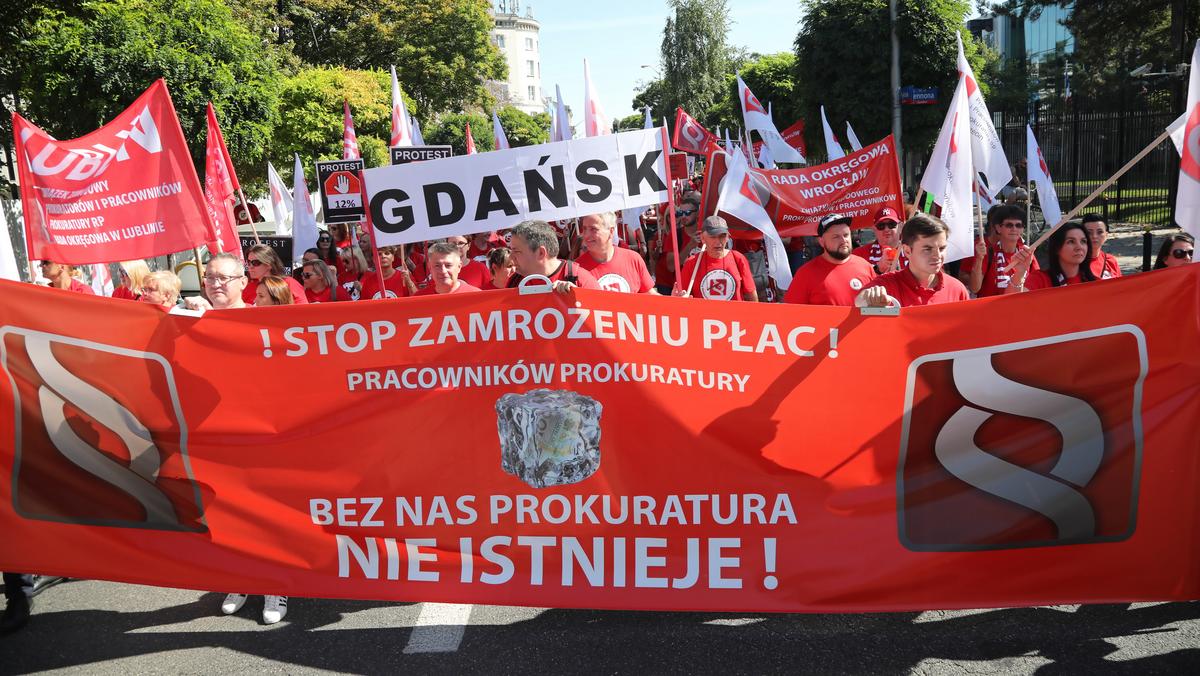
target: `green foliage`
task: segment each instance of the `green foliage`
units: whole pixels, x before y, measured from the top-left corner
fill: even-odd
[[[633,101],[632,108],[640,110],[650,106],[653,119],[658,120],[665,117],[673,122],[675,114],[675,108],[669,108],[666,99],[666,82],[660,78],[651,81],[640,83]]]
[[[456,156],[466,154],[465,132],[467,124],[471,125],[472,136],[477,152],[486,152],[494,149],[494,140],[492,136],[490,119],[478,113],[456,113],[442,116],[435,125],[431,126],[424,134],[426,142],[432,145],[451,145]]]
[[[777,127],[781,130],[788,127],[802,116],[798,102],[798,94],[794,80],[795,54],[784,52],[766,55],[754,55],[745,60],[738,73],[765,108],[769,103]],[[703,113],[702,122],[711,128],[722,127],[736,128],[744,124],[738,93],[736,74],[731,73],[726,76],[726,94],[714,107]]]
[[[635,113],[620,119],[616,123],[617,131],[619,132],[643,129],[645,117],[644,113]]]
[[[819,106],[824,104],[830,123],[837,130],[849,119],[863,142],[868,144],[891,133],[892,103],[890,76],[891,25],[887,0],[803,0],[804,24],[795,41],[795,78],[804,85],[799,90],[798,105],[812,132],[807,133],[810,151],[820,148]],[[983,58],[963,23],[971,7],[964,0],[909,0],[898,5],[898,33],[900,44],[902,85],[940,88],[939,106],[906,106],[903,113],[904,149],[923,155],[934,144],[957,79],[955,33],[961,31],[968,60],[977,71],[983,64]]]
[[[497,113],[511,147],[519,147],[544,143],[549,140],[550,115],[544,112],[532,115],[512,106],[506,106]]]
[[[668,0],[674,16],[667,19],[661,44],[662,94],[653,111],[656,115],[673,115],[678,105],[694,116],[713,107],[723,95],[726,87],[726,76],[730,71],[731,51],[725,41],[730,25],[727,0]]]

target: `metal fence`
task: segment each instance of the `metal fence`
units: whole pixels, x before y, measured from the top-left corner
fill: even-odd
[[[1161,133],[1181,113],[1164,106],[1156,109],[1108,104],[1105,111],[1098,112],[1086,102],[1077,99],[1064,105],[1042,105],[1032,111],[994,112],[993,117],[1007,156],[1013,163],[1026,155],[1026,123],[1032,127],[1050,171],[1064,213],[1073,208]],[[1153,226],[1172,225],[1180,158],[1169,140],[1159,145],[1091,204],[1087,210],[1102,213],[1109,223],[1130,223]],[[1022,165],[1017,172],[1023,182],[1026,176]]]

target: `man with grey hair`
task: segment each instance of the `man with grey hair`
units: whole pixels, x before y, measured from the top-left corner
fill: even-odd
[[[754,281],[747,259],[740,252],[728,248],[729,230],[727,223],[722,217],[713,215],[704,219],[699,235],[704,247],[702,251],[688,259],[681,272],[683,289],[677,283],[672,295],[684,297],[688,296],[716,300],[740,300],[756,302],[758,298]]]
[[[580,219],[580,232],[585,250],[577,259],[577,265],[593,274],[601,289],[629,293],[648,293],[658,295],[644,260],[632,250],[617,247],[614,243],[614,234],[617,225],[616,214],[612,211],[585,216]]]
[[[559,244],[557,236],[553,228],[543,220],[527,220],[512,228],[510,245],[511,257],[516,269],[508,284],[510,288],[516,287],[525,276],[540,275],[549,278],[555,290],[564,293],[577,286],[586,289],[599,289],[596,279],[591,273],[570,261],[563,261],[558,258]]]
[[[216,253],[209,258],[203,277],[205,298],[198,296],[186,298],[185,304],[188,309],[203,311],[209,310],[238,309],[247,307],[241,295],[247,283],[242,261],[232,253]]]
[[[428,285],[417,292],[415,296],[422,296],[474,292],[480,291],[480,289],[459,279],[459,274],[463,267],[463,253],[458,245],[449,241],[440,241],[429,246],[426,253],[429,276]]]

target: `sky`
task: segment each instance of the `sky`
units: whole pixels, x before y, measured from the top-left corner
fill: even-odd
[[[522,15],[526,6],[531,6],[534,18],[540,23],[540,53],[543,92],[552,97],[556,83],[561,87],[565,103],[572,108],[575,125],[582,124],[583,96],[583,59],[588,58],[592,78],[605,113],[614,120],[633,114],[632,100],[640,83],[655,79],[658,70],[662,33],[668,15],[667,4],[662,0],[608,0],[604,2],[577,2],[570,0],[522,0]],[[800,10],[798,0],[729,0],[732,24],[727,43],[758,53],[790,51],[799,28]]]

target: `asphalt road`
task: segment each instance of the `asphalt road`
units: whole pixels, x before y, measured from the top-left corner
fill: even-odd
[[[1200,673],[1200,602],[848,615],[752,615],[591,611],[435,604],[405,604],[293,598],[285,621],[271,626],[261,624],[262,597],[252,597],[236,616],[220,615],[221,594],[90,581],[70,581],[45,590],[35,601],[34,616],[24,630],[0,639],[0,674],[58,671],[75,674],[382,673],[537,673],[902,674]]]

